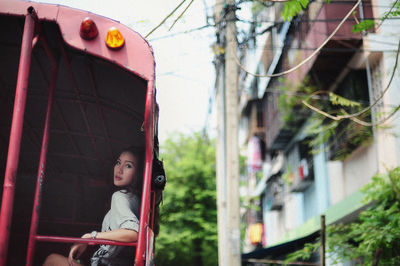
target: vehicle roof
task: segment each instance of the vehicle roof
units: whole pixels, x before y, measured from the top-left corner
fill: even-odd
[[[22,265],[25,257],[21,250],[21,243],[26,243],[28,234],[43,131],[51,73],[54,65],[47,52],[45,43],[47,43],[57,67],[54,104],[51,119],[46,171],[43,182],[43,197],[38,233],[46,235],[79,236],[83,232],[98,226],[108,207],[113,180],[113,167],[119,152],[128,146],[146,147],[146,132],[145,115],[156,110],[154,93],[154,60],[151,47],[139,34],[113,20],[87,12],[60,6],[17,1],[1,0],[0,5],[0,75],[0,173],[5,170],[12,117],[25,16],[30,5],[34,8],[40,21],[41,35],[46,41],[39,39],[33,49],[30,70],[18,171],[16,179],[16,187],[12,227],[10,239],[9,258],[10,265]],[[104,43],[104,32],[110,25],[117,25],[126,39],[125,47],[118,51],[109,50]],[[99,29],[99,37],[93,42],[82,41],[79,36],[79,22],[89,15],[95,21]],[[55,245],[49,245],[47,250],[38,249],[37,256],[39,262]],[[153,125],[155,131],[158,123],[149,119],[147,124]],[[0,178],[1,184],[5,175]]]
[[[97,56],[115,63],[139,76],[147,81],[154,80],[155,65],[152,47],[141,35],[128,27],[112,19],[89,12],[60,5],[47,4],[32,2],[28,2],[17,0],[2,0],[0,3],[0,14],[4,14],[16,16],[26,16],[28,7],[32,6],[35,10],[39,20],[57,22],[64,40],[68,45],[75,48]],[[113,50],[108,48],[105,44],[105,40],[107,32],[110,27],[117,27],[125,38],[125,44],[120,50]],[[97,25],[99,32],[99,36],[94,40],[85,40],[80,37],[79,31],[81,22],[87,17],[90,17]]]

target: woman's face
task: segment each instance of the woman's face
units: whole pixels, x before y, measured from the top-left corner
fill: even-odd
[[[118,187],[124,187],[130,185],[135,180],[138,166],[138,161],[136,157],[136,156],[129,152],[123,152],[119,157],[114,167],[114,185]]]

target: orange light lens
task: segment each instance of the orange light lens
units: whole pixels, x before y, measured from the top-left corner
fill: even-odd
[[[98,33],[98,30],[96,25],[93,20],[87,17],[82,22],[80,28],[80,35],[83,39],[87,40],[91,40],[97,37]]]
[[[106,43],[109,48],[116,49],[121,48],[124,44],[124,38],[120,31],[116,28],[114,27],[112,27],[108,30],[106,38]]]

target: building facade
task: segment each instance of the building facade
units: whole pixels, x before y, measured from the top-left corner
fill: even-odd
[[[381,18],[394,4],[390,1],[362,1],[354,15],[350,16],[336,32],[338,26],[357,1],[313,1],[306,10],[289,22],[280,19],[283,4],[276,3],[254,14],[255,20],[270,21],[262,35],[254,37],[256,45],[241,46],[241,61],[246,70],[241,70],[239,87],[241,113],[239,137],[243,150],[247,152],[248,160],[247,172],[242,175],[241,192],[243,202],[241,216],[246,232],[243,250],[247,258],[262,256],[255,251],[264,248],[264,255],[280,258],[283,253],[274,249],[285,245],[296,246],[296,241],[314,234],[320,229],[320,216],[325,215],[327,224],[353,221],[363,208],[361,188],[370,181],[373,175],[398,166],[400,162],[400,116],[392,110],[400,105],[400,78],[396,63],[397,48],[400,37],[400,23],[393,19],[384,20],[366,33],[353,33],[352,28],[359,20]],[[263,77],[253,75],[247,72],[274,74],[286,71],[304,61],[329,38],[321,50],[303,65],[288,74],[277,77]],[[352,119],[333,120],[329,117],[348,116]],[[309,104],[313,110],[306,106],[303,101]],[[349,114],[361,113],[355,117]]]

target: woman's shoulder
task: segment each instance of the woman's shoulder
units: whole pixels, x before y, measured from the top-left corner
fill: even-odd
[[[112,196],[113,201],[115,198],[116,200],[119,199],[131,201],[134,200],[139,200],[137,196],[135,194],[131,193],[126,190],[119,190],[115,192],[114,192]]]
[[[139,217],[140,213],[140,200],[136,195],[123,190],[121,190],[113,193],[111,204],[111,209],[118,210],[120,210],[127,207],[137,216],[135,217]]]

